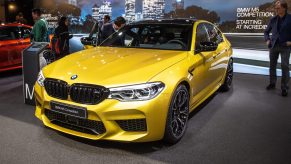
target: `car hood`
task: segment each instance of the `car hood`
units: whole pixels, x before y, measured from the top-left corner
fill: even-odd
[[[154,76],[178,62],[186,58],[188,53],[184,51],[157,50],[149,49],[125,48],[103,47],[94,48],[78,52],[65,57],[47,66],[42,70],[46,78],[52,78],[66,81],[70,84],[75,83],[83,83],[101,85],[108,87],[144,83],[150,80]],[[74,81],[70,78],[75,75],[79,76]]]

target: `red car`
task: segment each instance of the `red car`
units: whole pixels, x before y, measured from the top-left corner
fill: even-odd
[[[4,71],[9,70],[20,68],[22,67],[22,50],[23,50],[30,45],[30,35],[32,28],[31,26],[20,24],[14,23],[10,23],[12,24],[5,24],[0,25],[0,72]]]

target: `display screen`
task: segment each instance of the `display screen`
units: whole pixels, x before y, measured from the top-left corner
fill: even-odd
[[[258,1],[248,0],[243,1],[239,0],[214,0],[210,1],[190,0],[57,0],[47,1],[41,0],[43,1],[36,1],[34,5],[44,9],[46,18],[50,23],[51,28],[55,27],[58,17],[65,15],[70,18],[71,27],[71,31],[75,33],[80,33],[89,32],[93,21],[101,21],[104,15],[110,15],[113,19],[119,16],[124,16],[129,22],[138,21],[144,19],[175,18],[194,18],[207,20],[218,25],[223,32],[228,33],[262,33],[266,27],[268,20],[275,14],[273,10],[273,0],[262,0]]]
[[[193,18],[207,20],[217,25],[230,41],[234,50],[234,57],[238,59],[235,61],[247,64],[251,63],[255,65],[265,66],[268,67],[268,48],[264,40],[263,32],[266,28],[270,18],[276,15],[274,11],[274,0],[213,0],[209,1],[193,0],[55,0],[49,1],[41,0],[33,2],[36,7],[42,8],[45,12],[44,17],[48,20],[51,32],[57,25],[57,21],[60,16],[67,16],[70,21],[69,29],[71,33],[78,34],[87,34],[91,32],[94,22],[99,22],[103,20],[104,15],[110,15],[112,20],[119,16],[123,16],[128,23],[147,19],[180,18]],[[287,0],[290,12],[291,1]],[[265,63],[259,63],[263,61]]]

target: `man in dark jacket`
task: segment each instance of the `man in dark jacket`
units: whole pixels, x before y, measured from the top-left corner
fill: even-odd
[[[288,6],[286,2],[281,0],[275,2],[275,8],[277,15],[271,19],[266,30],[265,29],[264,35],[266,43],[270,49],[270,84],[265,88],[268,90],[275,89],[276,82],[277,78],[276,71],[277,61],[280,53],[281,57],[282,77],[281,82],[282,96],[287,96],[289,87],[288,85],[289,81],[290,74],[289,71],[289,62],[291,46],[291,15],[287,13]],[[270,33],[272,33],[272,36],[270,36]]]
[[[103,21],[98,22],[98,29],[97,34],[98,38],[97,45],[100,45],[101,41],[101,30],[103,26],[104,25],[110,22],[111,18],[109,15],[104,15],[103,20]]]
[[[126,21],[123,17],[117,17],[113,23],[110,23],[104,24],[101,30],[101,43],[111,35],[116,32],[125,25]],[[121,46],[124,45],[124,40],[122,39],[117,39],[113,44],[113,45],[117,45]]]

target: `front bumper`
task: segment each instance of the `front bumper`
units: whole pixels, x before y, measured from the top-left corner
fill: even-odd
[[[164,93],[162,93],[154,99],[147,101],[122,102],[112,99],[107,99],[96,105],[87,105],[75,103],[67,100],[62,100],[51,97],[46,93],[45,89],[36,83],[35,87],[36,107],[35,115],[47,126],[53,129],[69,134],[94,140],[111,140],[129,142],[145,142],[159,140],[163,138],[168,110],[171,95]],[[50,102],[53,101],[65,104],[73,105],[86,108],[88,115],[87,119],[78,119],[53,112],[50,107]]]

